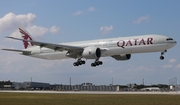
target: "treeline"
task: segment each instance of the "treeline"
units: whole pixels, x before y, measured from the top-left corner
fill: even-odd
[[[12,85],[12,83],[9,79],[8,81],[0,81],[0,85]]]

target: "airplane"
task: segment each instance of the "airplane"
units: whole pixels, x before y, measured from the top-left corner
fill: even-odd
[[[57,44],[38,41],[35,41],[27,30],[22,26],[18,28],[22,38],[17,38],[8,36],[7,38],[18,40],[22,41],[24,45],[24,49],[21,50],[17,49],[9,49],[5,48],[1,50],[20,52],[20,54],[27,56],[44,59],[51,60],[62,59],[73,58],[78,60],[72,64],[75,66],[79,66],[85,64],[85,60],[81,60],[84,59],[92,59],[96,60],[91,64],[92,68],[103,64],[103,62],[99,60],[102,57],[106,57],[110,56],[116,60],[120,61],[123,60],[128,60],[131,58],[131,54],[139,53],[160,52],[161,52],[161,54],[160,59],[163,60],[164,58],[164,53],[169,49],[175,46],[177,42],[171,38],[166,36],[153,34],[148,35],[144,35],[125,37],[112,38],[93,40],[82,41],[65,43],[57,43]]]

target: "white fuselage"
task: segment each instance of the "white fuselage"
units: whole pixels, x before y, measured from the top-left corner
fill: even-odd
[[[116,38],[112,38],[95,40],[83,41],[75,42],[63,43],[59,43],[61,44],[73,46],[77,46],[85,48],[88,47],[97,47],[101,49],[101,57],[111,56],[115,55],[128,54],[138,53],[157,52],[164,51],[176,45],[176,41],[169,39],[171,40],[167,39],[170,37],[159,35],[144,35],[140,36],[122,37]],[[26,56],[28,56],[45,59],[52,60],[58,59],[62,59],[71,58],[67,56],[67,51],[63,50],[64,51],[55,51],[51,49],[43,47],[41,49],[40,46],[34,46],[25,50],[31,51],[33,52],[29,55]]]

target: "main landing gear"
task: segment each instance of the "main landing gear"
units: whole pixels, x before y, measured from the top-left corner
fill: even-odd
[[[160,60],[164,60],[164,56],[163,56],[166,51],[167,53],[167,50],[166,50],[162,52],[161,53]]]
[[[91,66],[94,67],[104,64],[102,63],[104,62],[100,61],[98,60],[100,59],[96,59],[94,63],[91,63]]]
[[[77,66],[82,65],[86,63],[83,59],[82,61],[80,57],[76,62],[73,63],[74,66]],[[94,63],[91,63],[91,66],[94,67],[104,64],[102,63],[104,62],[100,61],[98,60],[100,59],[96,59]]]
[[[74,66],[78,66],[86,63],[84,62],[86,61],[79,59],[78,58],[77,62],[74,62],[73,64]]]

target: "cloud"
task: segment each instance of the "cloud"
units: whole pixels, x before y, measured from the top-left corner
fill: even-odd
[[[83,14],[83,12],[82,11],[78,11],[72,14],[75,16],[77,16]]]
[[[168,61],[170,63],[163,66],[161,67],[167,69],[172,68],[176,69],[180,68],[180,64],[175,66],[175,64],[172,64],[178,61],[177,60],[173,58]]]
[[[60,32],[60,28],[56,26],[53,26],[50,28],[43,27],[34,25],[32,26],[27,27],[27,29],[33,36],[37,37],[42,36],[47,33],[58,34],[56,33]]]
[[[176,59],[173,59],[173,58],[169,60],[169,63],[175,63],[176,61]]]
[[[180,69],[180,64],[179,64],[175,66],[176,69]]]
[[[113,30],[113,26],[111,25],[109,26],[101,26],[100,29],[101,33],[104,34],[108,34]]]
[[[72,14],[75,16],[78,16],[83,14],[86,13],[81,10],[78,11]],[[94,12],[95,10],[95,8],[93,7],[89,7],[87,11],[90,12]]]
[[[34,25],[26,28],[30,34],[36,37],[38,37],[44,35],[44,34],[49,32],[49,29],[44,27]]]
[[[50,28],[50,32],[54,34],[58,33],[60,30],[60,28],[55,26],[53,26]]]
[[[141,66],[136,66],[130,67],[128,68],[128,72],[151,72],[155,70],[155,67],[151,66],[139,65]]]
[[[144,16],[140,17],[132,22],[135,24],[139,24],[145,21],[147,22],[150,21],[150,16],[148,15],[146,16]]]
[[[53,26],[50,28],[41,27],[41,26],[32,25],[32,26],[25,27],[25,28],[32,36],[33,37],[40,37],[47,33],[58,34],[56,33],[60,32],[60,28],[55,26]],[[21,38],[19,32],[18,28],[17,30],[13,31],[15,32],[12,32],[10,36],[17,37],[17,38]]]
[[[166,69],[173,68],[173,65],[169,64],[167,64],[162,67]]]
[[[61,31],[60,28],[61,27],[53,26],[50,28],[48,28],[40,26],[34,25],[34,22],[36,18],[36,15],[31,13],[25,14],[21,14],[17,15],[11,12],[7,14],[4,17],[0,18],[0,34],[4,32],[11,32],[10,36],[18,37],[18,38],[20,37],[18,29],[17,29],[19,25],[23,25],[27,31],[28,30],[33,36],[33,37],[37,37],[42,36],[47,33],[57,34],[57,33]]]
[[[0,33],[7,32],[5,31],[16,29],[18,25],[19,27],[20,23],[22,25],[27,26],[31,24],[32,24],[36,17],[36,15],[31,13],[25,14],[21,14],[17,15],[11,12],[7,14],[3,17],[1,18],[0,19]]]
[[[95,8],[94,7],[90,7],[89,6],[88,11],[91,12],[95,11]]]

